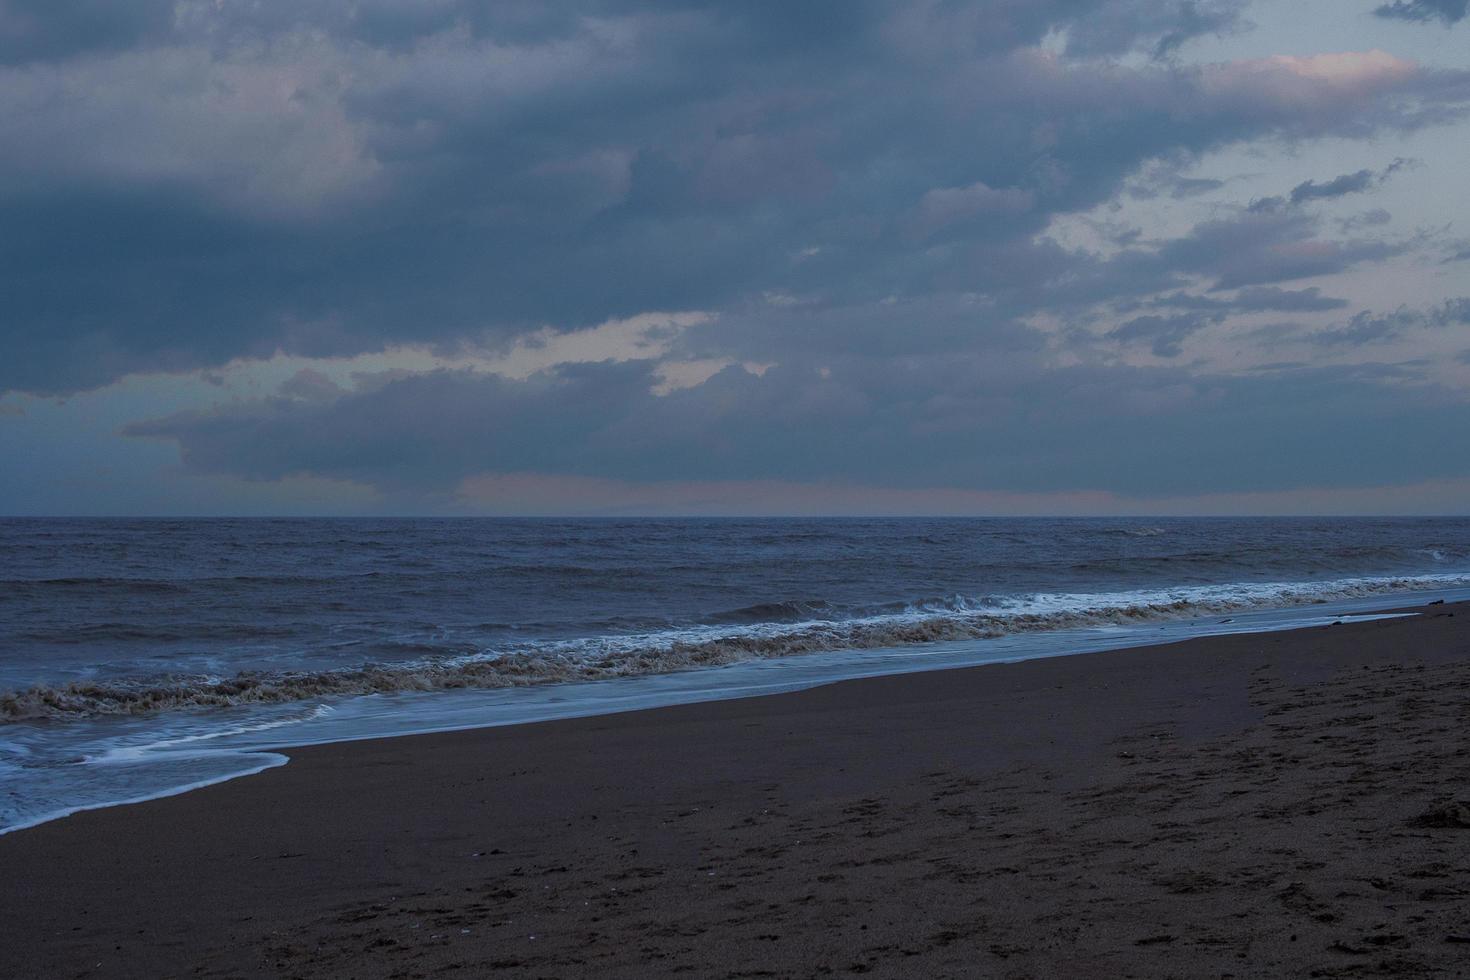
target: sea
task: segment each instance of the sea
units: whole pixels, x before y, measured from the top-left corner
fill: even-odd
[[[581,716],[801,689],[851,678],[1101,651],[1220,633],[1297,628],[1362,616],[1384,608],[1470,598],[1470,518],[908,519],[465,519],[0,519],[0,834],[92,808],[150,799],[286,764],[282,747]]]

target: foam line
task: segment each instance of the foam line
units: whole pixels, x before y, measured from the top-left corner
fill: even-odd
[[[283,754],[262,752],[250,754],[266,756],[268,761],[254,767],[184,784],[169,787],[153,792],[128,798],[83,804],[72,807],[49,811],[16,824],[0,826],[0,835],[37,826],[81,812],[146,802],[183,794],[198,789],[263,772],[286,764],[290,760]]]
[[[0,693],[0,722],[152,713],[171,709],[275,703],[371,694],[505,688],[665,673],[758,660],[846,650],[867,650],[1065,630],[1126,626],[1283,607],[1308,606],[1336,600],[1470,585],[1470,578],[1460,574],[1404,577],[1356,578],[1317,582],[1240,583],[1106,594],[1055,593],[980,599],[961,597],[906,607],[902,612],[858,617],[700,627],[547,642],[465,655],[320,670],[241,673],[233,677],[168,677],[145,680],[95,679]]]

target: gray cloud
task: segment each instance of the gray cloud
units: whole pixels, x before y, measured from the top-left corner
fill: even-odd
[[[1271,311],[1288,312],[1316,312],[1343,308],[1349,305],[1347,300],[1321,295],[1319,286],[1296,290],[1285,290],[1275,287],[1253,287],[1238,291],[1234,301],[1234,309],[1251,312]]]
[[[1174,182],[1171,192],[1171,196],[1177,199],[1192,197],[1211,192],[1224,186],[1226,182],[1222,180],[1198,178],[1180,178]]]
[[[1432,125],[1470,103],[1470,74],[1431,71],[1375,53],[1192,68],[1161,60],[1128,67],[1101,59],[1129,50],[1157,55],[1237,24],[1240,2],[1052,0],[1030,4],[920,3],[506,2],[223,4],[190,1],[163,7],[26,3],[0,69],[0,206],[7,328],[0,337],[0,388],[55,394],[97,386],[136,370],[186,370],[275,352],[342,356],[399,344],[501,344],[543,324],[571,330],[652,309],[708,309],[745,323],[767,293],[803,297],[814,311],[847,309],[879,335],[883,311],[988,294],[997,324],[1058,304],[1179,285],[1182,275],[1215,274],[1221,287],[1284,282],[1392,254],[1390,245],[1330,242],[1327,255],[1271,255],[1302,237],[1261,224],[1235,238],[1250,247],[1230,269],[1206,253],[1230,238],[1228,222],[1157,250],[1137,249],[1111,263],[1033,240],[1053,217],[1103,203],[1146,161],[1197,153],[1238,140],[1362,135]],[[775,360],[781,345],[756,351],[753,337],[722,336],[712,345]],[[1034,46],[1053,29],[1066,32],[1069,54],[1054,58]],[[891,321],[886,332],[926,347],[921,331]],[[806,328],[841,343],[841,326]]]
[[[1108,333],[1107,338],[1126,343],[1146,342],[1154,356],[1166,358],[1177,357],[1182,351],[1182,344],[1184,340],[1213,323],[1223,322],[1223,315],[1210,316],[1194,313],[1166,317],[1155,315],[1144,315],[1127,321]]]
[[[1380,17],[1413,21],[1426,21],[1437,18],[1449,26],[1465,18],[1470,7],[1470,0],[1396,0],[1375,8],[1374,13]]]
[[[1299,184],[1291,191],[1289,199],[1291,204],[1299,204],[1306,200],[1329,199],[1366,191],[1384,182],[1396,171],[1414,163],[1400,157],[1381,172],[1365,169],[1349,174],[1345,174],[1321,183],[1311,180]]]
[[[1433,309],[1429,316],[1431,325],[1441,327],[1449,327],[1459,325],[1470,325],[1470,297],[1462,297],[1448,300]]]
[[[1150,200],[1165,194],[1178,201],[1204,195],[1225,187],[1230,181],[1225,179],[1182,176],[1181,172],[1197,163],[1191,156],[1177,154],[1145,165],[1133,176],[1125,190],[1129,197],[1140,200]]]
[[[1309,334],[1306,339],[1323,346],[1359,345],[1381,343],[1397,339],[1414,330],[1441,329],[1470,325],[1470,296],[1448,300],[1438,305],[1425,309],[1402,307],[1390,313],[1376,313],[1364,310],[1354,315],[1344,324]]]
[[[1470,445],[1444,437],[1470,425],[1470,407],[1458,395],[1426,385],[1408,368],[1289,369],[1244,377],[1190,375],[1182,370],[1084,367],[1050,370],[1016,360],[997,367],[982,356],[941,355],[904,359],[833,357],[820,370],[813,364],[776,367],[759,377],[732,367],[700,385],[661,397],[648,394],[654,365],[638,362],[567,367],[522,381],[452,371],[398,378],[329,400],[276,397],[134,425],[132,435],[178,440],[191,470],[256,479],[311,475],[365,481],[389,493],[446,494],[466,478],[488,472],[524,472],[637,480],[831,480],[879,486],[942,486],[1017,490],[1080,487],[1149,494],[1415,481],[1462,474],[1470,463]]]
[[[78,53],[122,50],[168,30],[172,26],[174,5],[172,0],[130,0],[126,3],[116,3],[109,0],[0,0],[0,66],[67,57]]]
[[[1292,208],[1262,207],[1259,201],[1236,216],[1200,223],[1185,236],[1165,244],[1158,252],[1158,261],[1168,268],[1213,277],[1215,290],[1279,283],[1342,272],[1362,262],[1380,260],[1404,252],[1410,245],[1372,239],[1326,240],[1317,237],[1319,219]]]
[[[750,304],[734,307],[715,320],[691,330],[675,348],[680,357],[718,357],[761,362],[796,356],[817,356],[836,349],[885,356],[985,349],[995,354],[1036,348],[1041,340],[1024,322],[1041,309],[1088,329],[1072,334],[1072,343],[1091,346],[1099,322],[1143,316],[1164,308],[1206,315],[1190,319],[1148,318],[1116,334],[1113,326],[1104,337],[1154,350],[1158,356],[1178,356],[1185,338],[1229,315],[1269,312],[1306,313],[1345,309],[1348,301],[1323,294],[1320,285],[1293,290],[1276,284],[1349,270],[1360,264],[1405,253],[1414,241],[1336,240],[1321,235],[1323,218],[1285,205],[1275,211],[1242,210],[1198,225],[1180,237],[1159,243],[1132,243],[1110,258],[1067,251],[1048,241],[970,243],[963,249],[947,248],[932,257],[927,292],[903,294],[895,280],[876,296],[838,300],[821,291],[785,297],[781,305]]]
[[[1226,199],[1233,178],[1183,177],[1212,149],[1388,137],[1463,119],[1470,106],[1470,72],[1435,70],[1378,51],[1186,65],[1188,40],[1241,29],[1244,0],[922,0],[914,3],[661,0],[317,0],[302,4],[0,0],[0,262],[6,270],[0,389],[58,395],[101,386],[133,372],[211,370],[238,358],[339,357],[408,344],[448,355],[499,349],[655,310],[705,311],[658,337],[658,358],[559,365],[522,379],[469,370],[387,371],[346,380],[321,363],[300,371],[268,395],[125,425],[125,435],[177,444],[187,472],[262,481],[308,476],[359,482],[401,501],[441,499],[486,473],[645,481],[759,480],[1024,491],[1091,488],[1135,495],[1401,483],[1470,473],[1466,397],[1433,383],[1447,365],[1412,362],[1327,368],[1285,363],[1214,374],[1185,350],[1305,341],[1344,352],[1470,323],[1470,300],[1360,314],[1314,279],[1433,247],[1435,260],[1464,244],[1392,237],[1384,211],[1339,218],[1324,202],[1373,189],[1402,164],[1306,182],[1248,205]],[[1166,214],[1167,236],[1096,214],[1131,196]],[[1063,243],[1090,221],[1098,251]]]
[[[1383,342],[1401,337],[1406,331],[1424,326],[1424,317],[1413,311],[1402,309],[1393,313],[1383,314],[1362,311],[1355,315],[1344,325],[1310,334],[1307,338],[1317,344],[1327,346],[1349,345],[1353,346]]]
[[[1152,42],[1152,54],[1158,58],[1168,55],[1190,39],[1201,36],[1227,34],[1238,28],[1248,0],[1227,0],[1213,3],[1181,2],[1174,0],[1145,0],[1141,2],[1104,4],[1080,17],[1068,38],[1068,53],[1083,56],[1118,54],[1139,46],[1141,41]]]
[[[1322,295],[1320,286],[1296,290],[1288,290],[1272,286],[1257,286],[1239,290],[1233,297],[1179,293],[1164,296],[1152,301],[1152,305],[1190,309],[1245,313],[1266,312],[1318,312],[1344,308],[1350,304],[1345,299]]]
[[[1297,204],[1309,199],[1333,198],[1366,190],[1375,183],[1375,175],[1373,171],[1364,169],[1351,174],[1346,174],[1322,183],[1309,180],[1296,186],[1290,194],[1290,203]]]
[[[1376,208],[1349,217],[1334,220],[1338,227],[1344,234],[1361,228],[1387,225],[1392,219],[1392,215],[1386,209]]]

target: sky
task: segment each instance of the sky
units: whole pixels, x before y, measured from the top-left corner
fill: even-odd
[[[578,0],[0,0],[0,515],[498,514],[1470,514],[1470,18],[1466,0],[809,0]]]

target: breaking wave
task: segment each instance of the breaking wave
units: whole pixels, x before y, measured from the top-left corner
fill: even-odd
[[[779,602],[748,607],[722,615],[714,625],[548,642],[468,654],[431,656],[412,661],[310,671],[243,672],[229,678],[189,676],[81,681],[0,693],[0,722],[149,713],[181,708],[288,702],[329,697],[474,688],[499,688],[652,674],[830,651],[874,649],[961,640],[981,640],[1015,634],[1129,625],[1415,591],[1470,586],[1470,575],[1352,578],[1325,582],[1248,583],[1111,594],[1040,594],[1031,596],[970,598],[961,596],[888,606],[891,611],[848,617],[822,602]]]

